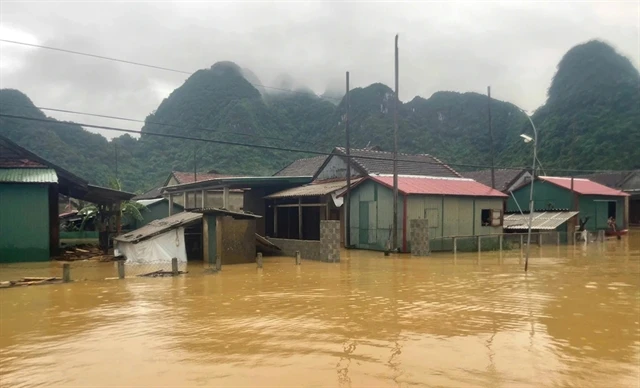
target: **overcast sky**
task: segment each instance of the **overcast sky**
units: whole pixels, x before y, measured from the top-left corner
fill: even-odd
[[[486,86],[491,84],[493,96],[532,111],[545,102],[546,92],[558,62],[564,53],[574,45],[596,38],[606,40],[640,68],[640,6],[638,1],[579,2],[435,2],[389,3],[295,2],[270,4],[255,2],[186,3],[29,2],[2,1],[0,12],[0,38],[81,51],[188,71],[209,67],[215,62],[229,60],[253,71],[265,85],[274,85],[282,74],[288,74],[298,83],[321,93],[330,85],[344,86],[344,71],[350,70],[352,87],[365,86],[378,81],[393,86],[393,41],[395,32],[400,34],[400,99],[407,101],[418,95],[426,98],[440,90],[486,92]],[[21,89],[39,106],[143,119],[174,89],[184,82],[186,75],[0,42],[0,87]],[[61,119],[139,129],[141,125],[45,111],[48,115]],[[111,138],[120,133],[100,132]]]

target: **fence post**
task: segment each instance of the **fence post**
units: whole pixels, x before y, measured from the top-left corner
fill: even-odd
[[[120,260],[117,262],[117,266],[118,274],[119,279],[124,279],[125,277],[125,270],[124,261]]]
[[[477,245],[478,251],[480,254],[481,250],[481,236],[477,236]]]
[[[542,232],[539,232],[538,235],[538,247],[541,247],[542,245],[542,236],[543,236]]]
[[[499,237],[499,251],[502,252],[503,248],[503,234],[500,234]]]
[[[297,265],[301,265],[301,256],[300,251],[296,251],[295,254],[295,264]]]
[[[178,275],[178,262],[177,258],[172,258],[171,261],[172,268],[172,272],[173,276],[174,276]]]
[[[556,231],[556,243],[558,247],[560,244],[560,232],[558,231]]]
[[[452,238],[453,242],[453,251],[454,255],[457,254],[457,237],[454,237]]]
[[[63,282],[70,282],[70,264],[68,263],[64,263],[63,266],[63,272],[62,279],[63,277]]]
[[[256,258],[257,268],[263,268],[263,257],[261,252],[258,252]]]
[[[605,240],[605,231],[603,230],[599,230],[599,238],[600,242],[604,242]]]
[[[216,255],[216,259],[215,266],[216,270],[219,271],[221,270],[222,262],[221,264],[221,259],[220,255]]]

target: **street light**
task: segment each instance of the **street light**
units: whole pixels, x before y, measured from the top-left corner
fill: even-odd
[[[537,156],[537,131],[535,126],[533,122],[529,116],[526,112],[522,111],[528,119],[533,129],[534,135],[533,139],[530,136],[523,134],[520,135],[524,140],[525,143],[529,143],[533,140],[533,158],[532,175],[530,191],[529,206],[529,220],[527,240],[527,247],[525,261],[525,273],[528,269],[528,263],[530,252],[531,237],[534,206],[533,193],[535,176],[535,172]]]

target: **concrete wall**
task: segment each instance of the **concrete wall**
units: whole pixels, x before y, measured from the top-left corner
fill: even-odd
[[[414,256],[427,256],[430,254],[429,237],[429,223],[427,219],[412,219],[409,223],[411,230],[411,254]]]
[[[294,257],[297,250],[301,253],[301,258],[307,260],[320,260],[321,257],[320,252],[320,241],[299,240],[289,239],[269,238],[269,240],[279,247],[284,255]]]
[[[335,179],[339,178],[346,179],[347,164],[343,158],[339,156],[332,155],[326,165],[318,174],[317,180]],[[353,177],[361,175],[353,168],[352,164],[351,171]]]

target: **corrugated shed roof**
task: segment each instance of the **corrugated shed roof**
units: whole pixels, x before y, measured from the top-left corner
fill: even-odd
[[[310,158],[300,159],[296,160],[285,167],[281,170],[274,174],[274,176],[307,176],[311,177],[315,175],[318,170],[323,164],[327,157],[328,156],[323,155]]]
[[[58,183],[58,178],[55,170],[47,168],[0,168],[0,182],[9,183]]]
[[[628,194],[616,189],[611,188],[584,178],[573,178],[573,188],[574,192],[583,195],[621,196],[630,196]],[[571,178],[565,177],[558,177],[540,176],[539,180],[551,183],[566,189],[571,190]]]
[[[198,221],[202,218],[202,214],[190,212],[182,212],[165,218],[151,221],[150,223],[138,229],[128,233],[115,237],[114,240],[122,242],[136,243],[158,235],[170,230]]]
[[[541,230],[554,230],[561,225],[579,213],[576,211],[571,211],[559,212],[549,211],[547,212],[534,212],[533,215],[532,229]],[[505,229],[528,229],[529,221],[529,214],[511,214],[509,215],[505,215],[503,224]]]
[[[429,176],[452,177],[462,177],[459,173],[438,159],[428,154],[408,154],[398,153],[398,159],[397,166],[399,175],[412,175]],[[351,149],[350,152],[353,163],[369,175],[374,174],[393,174],[393,153],[381,151],[365,149]],[[346,148],[338,147],[333,151],[346,156]]]
[[[519,178],[522,173],[526,171],[522,169],[495,169],[494,173],[495,179],[495,188],[503,192],[507,191],[516,179]],[[491,169],[486,170],[472,171],[462,173],[465,178],[470,178],[487,186],[491,187]]]
[[[154,198],[156,199],[137,200],[136,201],[138,203],[145,206],[149,206],[163,201],[167,199],[163,198]],[[135,200],[135,196],[134,199]]]
[[[264,198],[272,199],[276,198],[297,197],[313,196],[326,195],[346,188],[346,181],[342,180],[337,181],[318,183],[314,183],[285,190],[272,194]],[[352,179],[352,185],[356,184],[361,179]]]
[[[249,212],[228,210],[221,208],[198,208],[196,209],[192,209],[189,211],[196,213],[222,215],[230,216],[234,218],[241,219],[255,219],[262,218],[262,216],[254,214]]]
[[[484,185],[471,179],[463,178],[453,178],[418,176],[412,176],[400,175],[398,178],[398,188],[399,192],[409,195],[447,195],[464,196],[487,197],[496,197],[505,198],[507,196],[501,192]],[[369,178],[390,188],[393,187],[393,175],[372,175]]]

